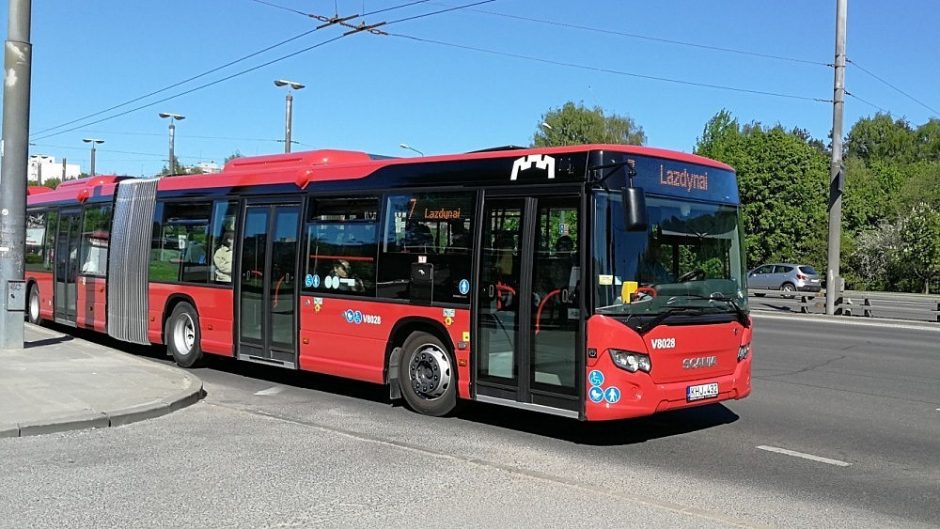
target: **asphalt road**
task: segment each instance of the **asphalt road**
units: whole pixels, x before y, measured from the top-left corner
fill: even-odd
[[[247,527],[371,526],[542,527],[936,527],[940,508],[940,332],[893,326],[856,325],[756,314],[754,392],[749,399],[632,421],[589,424],[486,405],[469,404],[455,417],[435,420],[389,404],[380,387],[224,360],[194,372],[205,381],[206,401],[159,419],[112,429],[0,440],[0,527],[153,527],[158,526]]]

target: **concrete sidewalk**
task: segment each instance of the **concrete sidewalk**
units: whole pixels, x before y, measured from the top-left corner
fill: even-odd
[[[15,437],[69,430],[115,426],[159,416],[196,402],[204,395],[202,381],[184,370],[154,362],[49,329],[26,324],[25,349],[0,353],[0,437]]]

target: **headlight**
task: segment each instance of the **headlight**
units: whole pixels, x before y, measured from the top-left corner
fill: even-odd
[[[612,359],[615,365],[630,372],[642,371],[646,372],[650,372],[651,368],[651,361],[648,355],[622,350],[610,349],[609,351]]]
[[[737,358],[738,361],[741,361],[745,359],[749,356],[751,348],[750,344],[746,344],[739,347]]]

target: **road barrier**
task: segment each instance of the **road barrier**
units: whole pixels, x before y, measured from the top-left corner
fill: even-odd
[[[835,299],[835,314],[850,317],[901,319],[940,323],[940,296],[883,292],[844,291],[843,296]],[[751,309],[784,312],[798,312],[802,314],[825,314],[825,291],[785,293],[779,290],[753,289],[748,291],[751,298],[750,303]]]

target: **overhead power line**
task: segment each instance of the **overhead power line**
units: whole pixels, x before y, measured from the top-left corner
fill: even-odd
[[[820,61],[794,57],[757,52],[741,49],[704,44],[613,30],[569,23],[516,15],[480,9],[468,9],[468,11],[505,18],[584,31],[636,39],[715,51],[775,60],[829,67],[833,67],[831,63]]]
[[[889,87],[933,113],[936,116],[940,117],[940,112],[891,83],[858,64],[857,62],[847,58],[846,62],[852,65],[868,75]]]
[[[832,103],[830,99],[821,98],[761,90],[743,88],[725,85],[690,81],[643,74],[601,67],[595,67],[577,63],[573,63],[520,54],[465,45],[395,33],[389,33],[390,36],[426,43],[488,54],[578,69],[670,83],[744,93],[824,103]]]
[[[317,27],[286,39],[198,74],[120,103],[105,109],[94,112],[58,125],[40,130],[32,133],[34,136],[43,134],[75,124],[79,122],[99,116],[154,96],[207,76],[272,50],[309,35],[323,27]],[[430,0],[418,0],[386,8],[363,14],[362,16],[400,9],[427,2]],[[263,0],[252,0],[258,3],[293,12],[307,17],[316,18],[313,14],[304,12]],[[126,115],[122,113],[116,116]]]
[[[858,96],[855,94],[846,90],[845,95],[853,98],[878,110],[883,113],[891,113],[884,108]]]

